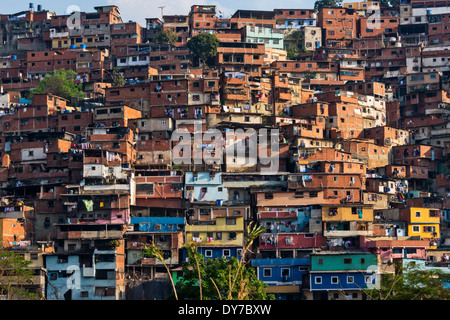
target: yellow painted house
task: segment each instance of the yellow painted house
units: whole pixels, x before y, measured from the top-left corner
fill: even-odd
[[[186,224],[185,228],[186,244],[198,243],[202,246],[243,246],[244,242],[244,217],[216,217],[215,223],[201,224]]]
[[[67,36],[64,36],[52,38],[52,49],[69,49],[72,44],[77,46],[78,47],[82,44],[84,44],[88,46],[91,44],[95,44],[95,43],[100,41],[99,37],[95,35],[90,35],[82,37],[73,38],[73,39],[69,37],[68,33]]]
[[[408,236],[419,236],[423,239],[435,239],[439,237],[440,233],[440,210],[435,208],[413,207],[402,209],[400,214],[402,220],[408,222],[407,228],[408,232]]]
[[[356,204],[348,205],[341,205],[322,205],[322,221],[356,221],[373,222],[373,206],[365,206]]]

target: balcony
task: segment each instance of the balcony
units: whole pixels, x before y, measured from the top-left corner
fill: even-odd
[[[291,98],[291,94],[289,93],[280,92],[279,94],[278,92],[278,99],[281,100],[290,100]]]
[[[241,101],[247,101],[249,100],[249,96],[248,95],[245,91],[241,92],[238,91],[234,92],[229,92],[225,93],[224,98],[224,100]]]
[[[330,230],[324,232],[324,236],[327,237],[335,237],[339,238],[346,237],[365,236],[373,236],[373,231],[365,230]]]
[[[95,268],[93,267],[84,267],[83,265],[83,277],[95,277]]]
[[[22,206],[3,206],[1,207],[0,208],[0,219],[19,219],[24,217],[23,208]]]
[[[114,184],[110,185],[85,185],[83,189],[85,193],[126,193],[130,192],[130,185],[128,184]]]
[[[317,248],[322,247],[327,244],[325,238],[320,235],[312,234],[293,233],[275,234],[270,233],[267,233],[260,235],[259,240],[260,245],[259,246],[260,250],[269,249],[288,249],[311,248]]]
[[[111,230],[112,231],[106,230],[97,230],[95,231],[61,231],[57,232],[56,238],[59,240],[79,240],[100,239],[119,239],[123,237],[123,231]]]
[[[48,30],[50,31],[49,35],[51,39],[58,38],[68,38],[69,36],[69,32],[57,32],[55,31],[57,30],[53,29]]]
[[[447,128],[431,130],[431,137],[442,136],[446,136],[450,134],[450,127],[448,128]]]
[[[268,211],[264,212],[260,212],[258,213],[259,219],[284,219],[288,218],[293,219],[297,219],[297,212],[295,211]]]
[[[144,266],[146,265],[147,266],[155,266],[157,261],[157,259],[155,258],[143,258],[140,260],[140,264]]]

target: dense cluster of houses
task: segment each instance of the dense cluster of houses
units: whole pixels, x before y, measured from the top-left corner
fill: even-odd
[[[214,6],[194,5],[188,14],[148,18],[144,27],[133,21],[123,22],[117,6],[96,6],[93,11],[59,15],[39,5],[14,14],[0,14],[0,76],[2,91],[0,97],[0,240],[4,248],[22,255],[35,271],[35,283],[31,288],[47,299],[98,300],[122,300],[145,295],[147,299],[165,299],[171,288],[162,261],[142,254],[146,244],[156,243],[177,282],[182,277],[181,264],[187,259],[183,245],[195,243],[204,258],[242,257],[247,227],[252,221],[266,228],[256,240],[247,261],[277,299],[339,300],[344,299],[365,299],[364,288],[380,286],[380,275],[394,273],[394,263],[414,262],[426,268],[438,268],[449,273],[450,235],[450,121],[450,3],[439,0],[406,0],[391,8],[376,1],[345,3],[341,6],[312,9],[237,10],[231,17],[221,17]],[[87,98],[69,100],[50,94],[27,95],[45,75],[61,68],[74,70]],[[213,66],[200,65],[186,45],[190,38],[205,32],[215,34],[220,42]],[[194,161],[174,162],[176,158],[195,149],[213,157],[226,148],[237,152],[222,154],[222,162]],[[258,156],[250,158],[255,147],[250,136],[235,134],[240,129],[263,136],[262,132],[279,133],[267,143],[257,143]],[[154,43],[161,30],[169,30],[178,37],[174,44]],[[114,68],[123,74],[126,84],[117,86],[112,81]],[[269,170],[268,157],[276,161],[275,170]],[[154,290],[144,290],[143,282],[153,286]],[[173,139],[176,132],[188,139]],[[219,137],[205,134],[212,129]]]

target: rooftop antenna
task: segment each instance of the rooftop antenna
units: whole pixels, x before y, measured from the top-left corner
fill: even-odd
[[[163,11],[165,7],[166,6],[159,6],[161,7],[157,7],[161,9],[161,18],[163,21]]]

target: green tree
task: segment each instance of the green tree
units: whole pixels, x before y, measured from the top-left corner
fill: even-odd
[[[298,30],[294,30],[287,35],[288,40],[290,40],[296,43],[302,42],[301,41],[304,37],[301,31]]]
[[[156,258],[163,263],[164,266],[168,273],[174,292],[174,294],[177,301],[178,297],[176,288],[169,268],[165,262],[164,256],[162,251],[153,243],[152,243],[148,245],[146,245],[144,250],[143,255],[147,256],[151,256]]]
[[[177,40],[177,36],[170,30],[161,30],[155,35],[154,42],[154,43],[159,44],[169,44],[173,45],[175,44]]]
[[[450,274],[446,273],[439,269],[430,267],[430,268],[421,267],[409,262],[406,266],[399,264],[395,265],[395,274],[385,274],[381,279],[381,285],[379,289],[364,290],[369,298],[375,300],[450,300],[450,291],[447,284],[450,280]]]
[[[214,63],[213,61],[217,54],[217,50],[220,42],[215,34],[201,33],[191,38],[187,43],[187,48],[200,60],[201,64],[206,64],[210,66]]]
[[[112,72],[113,86],[121,86],[125,85],[125,78],[123,74],[123,73],[120,72],[120,68],[115,66]]]
[[[28,267],[31,262],[26,260],[20,255],[8,250],[6,250],[0,245],[0,296],[6,297],[7,300],[33,300],[40,299],[38,294],[27,289],[27,286],[32,285],[34,277],[33,274],[33,270],[28,268]]]
[[[254,269],[245,265],[241,266],[238,259],[234,257],[227,259],[223,258],[219,259],[206,259],[194,249],[188,255],[190,261],[194,259],[196,265],[189,263],[183,264],[183,277],[177,285],[177,292],[182,299],[199,300],[264,300],[273,299],[273,296],[266,293],[264,289],[268,286],[263,282],[257,279]]]
[[[258,279],[253,268],[249,267],[245,259],[247,253],[250,252],[254,241],[264,229],[251,223],[246,230],[246,240],[243,250],[242,258],[239,260],[234,257],[227,259],[206,259],[203,255],[199,253],[197,245],[185,245],[188,257],[188,262],[184,262],[182,267],[183,273],[182,279],[174,286],[172,281],[175,297],[181,299],[208,300],[263,300],[274,299],[273,295],[265,293],[266,284]],[[144,254],[156,257],[159,261],[164,261],[161,252],[153,245],[144,250]],[[168,272],[170,277],[170,269],[164,264]]]
[[[342,1],[338,0],[317,0],[314,5],[314,9],[319,10],[320,10],[325,7],[336,7],[342,4]]]
[[[197,245],[187,245],[188,263],[183,263],[183,276],[181,280],[177,285],[178,295],[184,299],[205,300],[269,300],[274,299],[274,296],[266,293],[265,289],[268,286],[262,281],[257,279],[254,269],[248,266],[246,259],[247,253],[250,252],[254,241],[264,229],[251,223],[247,228],[246,233],[246,240],[243,250],[242,256],[240,260],[234,257],[227,259],[223,258],[219,259],[207,259],[197,251]]]
[[[42,79],[37,87],[30,92],[33,94],[52,94],[66,99],[71,101],[73,98],[81,99],[85,97],[85,94],[82,90],[82,85],[75,83],[76,72],[70,69],[58,69],[47,75]]]
[[[298,30],[294,30],[287,35],[286,36],[286,43],[290,43],[290,44],[286,51],[288,59],[293,60],[297,60],[300,58],[300,54],[302,53],[306,53],[308,51],[302,45],[302,41],[304,38],[304,36],[301,31]]]

